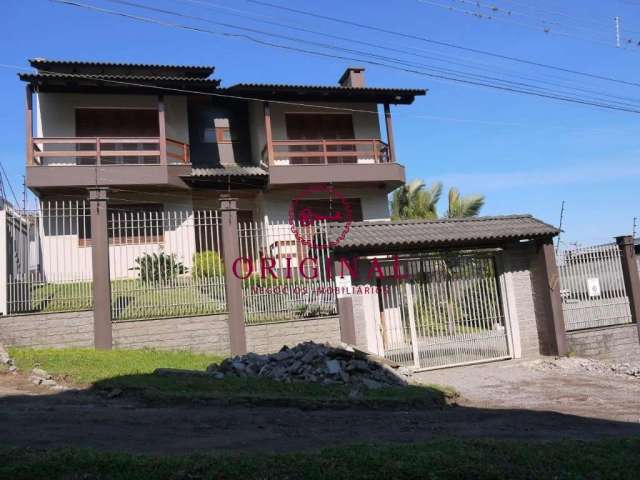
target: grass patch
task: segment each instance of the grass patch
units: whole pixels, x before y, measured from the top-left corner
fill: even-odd
[[[439,479],[546,479],[567,480],[590,479],[635,479],[640,468],[639,439],[606,440],[590,442],[568,440],[544,443],[531,443],[524,441],[458,440],[450,439],[413,444],[369,446],[364,445],[330,448],[314,453],[272,454],[163,456],[161,457],[106,453],[76,449],[61,449],[42,452],[28,449],[0,449],[0,477],[16,480],[55,479],[59,478],[132,479],[239,479],[349,479],[353,480],[385,478],[402,479],[416,478]]]
[[[171,368],[204,371],[209,364],[221,362],[222,357],[190,353],[148,350],[36,349],[11,347],[9,351],[19,369],[27,371],[35,366],[39,366],[57,378],[79,386],[89,386],[98,391],[118,389],[137,395],[148,401],[166,404],[199,401],[218,401],[236,403],[309,407],[344,407],[355,405],[375,407],[442,406],[457,396],[456,392],[448,388],[435,385],[400,388],[385,388],[364,391],[358,398],[350,398],[351,389],[342,385],[323,385],[308,383],[285,383],[263,378],[245,378],[229,377],[219,380],[211,377],[191,376],[184,377],[178,376],[165,377],[152,374],[156,368]]]
[[[163,351],[147,349],[137,350],[104,350],[82,349],[39,349],[10,347],[9,352],[19,369],[27,371],[38,365],[49,373],[70,383],[78,385],[87,385],[123,376],[150,374],[157,368],[175,368],[199,370],[204,370],[209,364],[220,362],[223,357],[176,351]]]

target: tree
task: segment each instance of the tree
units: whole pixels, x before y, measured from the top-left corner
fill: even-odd
[[[396,220],[401,219],[434,219],[438,218],[437,209],[437,204],[440,199],[442,192],[442,182],[436,182],[427,188],[422,180],[416,179],[396,189],[392,194],[391,209],[392,215],[392,219]]]
[[[391,207],[392,220],[407,219],[425,219],[429,220],[438,218],[437,205],[441,197],[443,187],[441,182],[436,182],[427,188],[422,180],[415,179],[392,192]],[[461,196],[458,188],[450,187],[448,194],[448,207],[444,218],[466,218],[478,215],[485,202],[485,196],[478,195]]]
[[[485,203],[485,197],[482,195],[477,195],[461,196],[459,190],[453,186],[449,191],[448,198],[448,209],[445,216],[448,218],[465,218],[477,216]]]

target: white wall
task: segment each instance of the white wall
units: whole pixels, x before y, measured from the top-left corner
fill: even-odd
[[[120,108],[157,109],[159,97],[151,95],[80,94],[65,93],[39,93],[36,97],[36,136],[41,137],[76,137],[75,112],[76,108]],[[185,96],[170,96],[165,96],[165,105],[166,133],[168,138],[185,143],[189,142],[187,103]],[[46,159],[46,163],[50,162],[61,163],[75,163],[75,159]],[[48,150],[68,150],[70,145],[55,146],[49,145]]]
[[[353,117],[354,132],[356,139],[381,139],[380,127],[377,113],[378,108],[376,103],[332,103],[308,102],[309,106],[305,106],[271,103],[271,113],[272,135],[274,140],[287,140],[285,113],[325,113],[329,114],[350,113]],[[262,102],[250,102],[249,111],[252,150],[255,164],[259,162],[260,154],[266,143],[264,129],[264,108]],[[376,112],[376,114],[360,112],[354,112],[335,110],[341,108]],[[333,109],[320,108],[315,105],[329,105]]]

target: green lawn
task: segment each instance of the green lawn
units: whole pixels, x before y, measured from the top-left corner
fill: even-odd
[[[590,441],[559,441],[544,443],[529,443],[525,441],[458,440],[449,439],[423,443],[395,445],[337,447],[311,453],[279,454],[243,454],[223,455],[203,454],[180,457],[164,456],[137,456],[126,454],[100,453],[88,450],[68,449],[41,451],[30,449],[0,449],[0,477],[14,480],[65,479],[193,479],[201,480],[210,479],[238,480],[253,479],[351,479],[464,479],[527,480],[543,479],[566,480],[593,479],[636,479],[640,470],[640,439]]]
[[[89,386],[96,390],[110,390],[118,388],[141,397],[147,401],[169,403],[190,402],[194,400],[210,400],[237,403],[257,403],[273,405],[328,406],[360,404],[376,407],[388,407],[404,406],[425,407],[442,406],[458,395],[454,390],[436,385],[399,388],[386,388],[365,391],[358,399],[349,399],[350,388],[339,385],[324,386],[319,384],[301,383],[288,384],[263,378],[244,378],[230,377],[220,380],[209,377],[194,376],[182,377],[165,377],[152,374],[156,368],[172,368],[204,371],[209,364],[221,362],[222,357],[180,352],[168,352],[152,350],[122,350],[100,351],[89,349],[34,349],[13,347],[8,349],[19,369],[27,371],[36,366],[72,385]]]

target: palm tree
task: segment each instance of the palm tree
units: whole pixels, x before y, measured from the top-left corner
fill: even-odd
[[[485,197],[482,195],[477,195],[461,196],[459,190],[453,186],[449,191],[448,198],[448,209],[445,216],[448,218],[465,218],[477,216],[485,203]]]
[[[442,182],[436,182],[428,188],[425,188],[424,181],[415,179],[410,182],[395,190],[392,194],[391,207],[392,215],[392,219],[435,219],[438,217],[436,207],[442,192]]]
[[[422,180],[415,179],[392,192],[391,211],[393,220],[404,219],[438,219],[437,206],[442,194],[442,182],[434,182],[428,189]],[[486,198],[482,195],[461,196],[458,188],[452,187],[448,193],[448,208],[444,218],[464,218],[477,216],[484,205]]]

